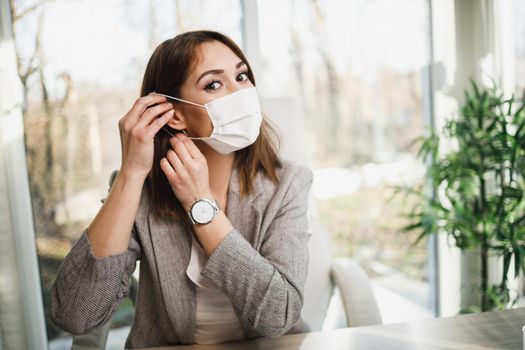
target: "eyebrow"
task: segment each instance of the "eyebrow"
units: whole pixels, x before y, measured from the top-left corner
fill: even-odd
[[[199,82],[205,75],[210,74],[220,74],[224,73],[224,70],[222,69],[212,69],[214,70],[209,70],[205,72],[200,75],[196,82],[197,85]],[[246,64],[244,61],[241,61],[237,63],[235,67],[237,69]]]

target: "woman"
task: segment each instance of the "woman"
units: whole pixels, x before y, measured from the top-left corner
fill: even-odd
[[[134,321],[126,343],[126,349],[174,344],[215,343],[266,336],[271,337],[310,330],[300,317],[308,262],[307,200],[312,180],[312,170],[290,161],[279,159],[274,132],[261,114],[253,74],[246,58],[234,42],[220,33],[209,31],[195,31],[181,34],[159,45],[151,57],[145,72],[140,97],[119,123],[122,146],[122,164],[100,211],[64,260],[59,270],[52,292],[52,319],[55,324],[72,334],[86,334],[108,322],[129,290],[129,278],[140,258],[140,279]]]

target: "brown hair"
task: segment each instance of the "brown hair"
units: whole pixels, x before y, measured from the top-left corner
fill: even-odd
[[[235,42],[223,34],[212,31],[189,31],[181,34],[160,44],[153,53],[148,63],[145,71],[141,89],[141,97],[153,91],[179,97],[181,86],[187,78],[197,61],[198,49],[200,44],[211,41],[218,41],[230,48],[248,67],[247,76],[255,87],[255,81],[253,72],[245,56]],[[258,138],[252,145],[235,152],[235,158],[233,166],[237,168],[239,175],[241,199],[253,190],[253,182],[259,170],[276,184],[278,180],[275,168],[283,166],[278,155],[280,136],[263,115],[263,120]],[[160,161],[171,147],[169,143],[170,135],[161,129],[155,137],[154,148],[154,163],[146,181],[152,198],[152,209],[155,214],[161,216],[169,216],[188,221],[188,216],[180,202],[174,194],[165,175],[160,167]],[[173,134],[181,131],[164,126]]]

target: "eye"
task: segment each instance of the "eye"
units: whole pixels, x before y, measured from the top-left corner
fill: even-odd
[[[243,72],[238,75],[236,80],[241,82],[249,80],[248,79],[248,77],[247,72]]]
[[[219,81],[215,80],[209,83],[205,86],[205,90],[216,90],[220,88],[222,84]]]

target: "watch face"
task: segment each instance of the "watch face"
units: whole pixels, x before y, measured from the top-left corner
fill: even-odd
[[[206,201],[197,201],[193,206],[191,209],[191,214],[194,220],[199,223],[207,223],[212,220],[215,214],[215,211],[212,205]]]

